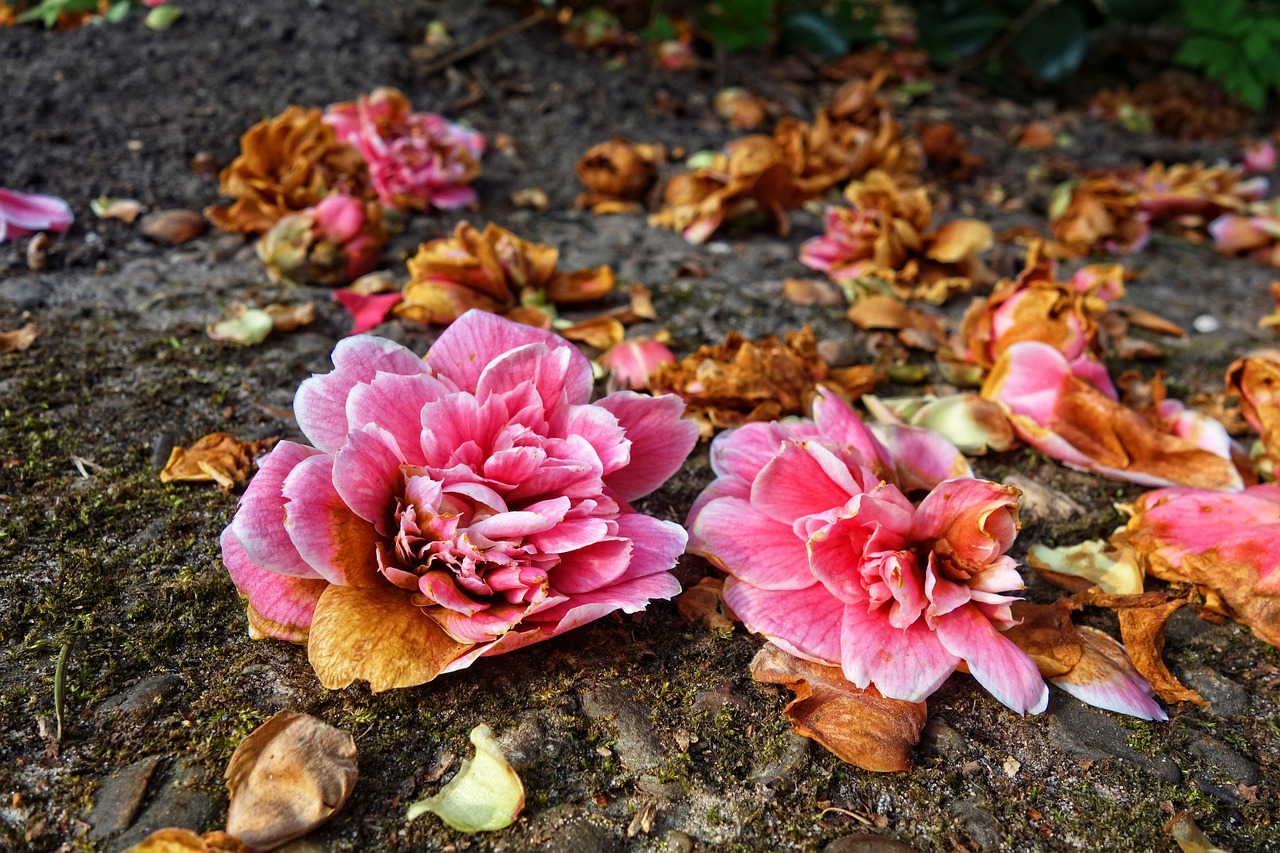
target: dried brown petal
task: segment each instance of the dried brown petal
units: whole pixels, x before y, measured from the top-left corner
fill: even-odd
[[[872,686],[863,691],[846,680],[840,669],[799,659],[770,644],[766,644],[752,661],[751,672],[753,680],[770,684],[782,684],[797,695],[783,710],[796,732],[817,741],[842,760],[867,770],[882,772],[905,771],[911,768],[910,756],[926,720],[926,704],[883,698]]]
[[[24,351],[32,346],[39,334],[39,330],[35,322],[30,322],[19,329],[8,332],[0,332],[0,355],[5,354]]]
[[[276,438],[247,442],[241,441],[226,433],[216,432],[202,437],[189,447],[178,446],[174,447],[166,464],[159,476],[161,482],[216,482],[224,489],[229,490],[236,484],[244,481],[253,469],[255,458],[276,443]]]
[[[1196,692],[1186,687],[1170,673],[1162,658],[1165,626],[1171,614],[1186,603],[1186,599],[1178,599],[1155,606],[1123,608],[1117,610],[1124,645],[1137,671],[1149,681],[1157,694],[1166,702],[1190,701],[1199,705],[1209,704]]]
[[[252,732],[236,749],[224,773],[230,797],[226,830],[253,851],[269,850],[306,835],[332,817],[342,807],[353,790],[357,776],[356,745],[351,735],[314,717],[291,711],[282,711]]]
[[[1015,601],[1011,608],[1014,619],[1021,621],[1003,635],[1033,659],[1043,677],[1048,678],[1064,675],[1069,672],[1081,661],[1082,647],[1076,628],[1070,619],[1071,607],[1063,602],[1047,605],[1036,604],[1024,601]]]
[[[142,235],[158,242],[173,245],[187,242],[203,234],[208,224],[204,216],[197,211],[181,209],[173,209],[152,212],[143,217],[138,228]]]
[[[678,611],[684,618],[713,630],[732,630],[733,624],[723,597],[723,579],[718,577],[705,577],[697,584],[684,590],[675,600]]]
[[[174,828],[168,828],[155,831],[143,841],[129,848],[125,853],[250,853],[250,848],[225,832],[211,832],[201,836],[189,830]]]

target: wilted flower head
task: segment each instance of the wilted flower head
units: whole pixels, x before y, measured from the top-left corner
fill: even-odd
[[[257,250],[273,281],[335,285],[347,283],[371,271],[388,236],[382,226],[382,209],[378,204],[340,193],[325,198],[313,208],[281,218],[260,241]]]
[[[256,124],[241,137],[241,153],[220,175],[220,193],[236,200],[232,205],[209,207],[204,213],[223,231],[263,234],[284,214],[314,207],[325,196],[337,191],[364,197],[369,184],[369,172],[357,149],[338,140],[332,128],[325,124],[320,110],[291,106],[279,115]]]
[[[74,220],[70,206],[63,199],[48,195],[26,193],[0,188],[0,242],[9,239],[16,239],[40,231],[66,231]]]
[[[716,95],[713,104],[716,114],[732,127],[744,130],[754,130],[764,124],[768,113],[768,103],[763,99],[740,87],[729,87],[719,91]]]
[[[448,324],[472,307],[492,313],[507,313],[529,304],[569,304],[597,299],[614,288],[614,274],[608,266],[565,273],[557,270],[558,250],[553,246],[527,241],[491,223],[481,232],[465,221],[457,225],[453,237],[436,239],[422,245],[416,255],[408,261],[410,280],[404,287],[404,301],[396,308],[399,315],[420,322]]]
[[[1051,200],[1049,212],[1051,231],[1054,238],[1070,251],[1080,254],[1099,248],[1118,253],[1132,253],[1140,251],[1150,237],[1149,215],[1142,210],[1137,187],[1129,180],[1110,172],[1102,172],[1057,187]]]
[[[977,220],[959,218],[930,231],[932,208],[925,188],[901,189],[887,173],[878,170],[870,172],[863,181],[851,183],[844,193],[852,208],[829,207],[824,220],[825,234],[802,244],[800,258],[805,265],[822,271],[847,286],[865,277],[886,281],[901,298],[919,298],[940,304],[955,292],[969,290],[976,283],[990,279],[989,273],[977,256],[991,247],[994,239],[990,226]]]
[[[414,113],[408,99],[396,89],[380,88],[356,101],[331,105],[325,113],[325,121],[335,129],[339,140],[355,146],[368,165],[373,188],[382,204],[392,207],[425,210],[429,208],[453,209],[476,201],[476,193],[469,185],[480,173],[479,159],[485,150],[485,140],[481,134],[450,122],[435,113]]]
[[[590,208],[597,213],[625,212],[642,210],[638,202],[649,193],[657,179],[657,167],[666,154],[661,145],[637,144],[616,136],[613,140],[595,145],[585,153],[575,166],[576,175],[588,191],[578,197],[577,202],[580,207]]]
[[[1047,706],[1047,688],[1031,658],[1000,633],[1013,625],[1010,593],[1024,587],[1014,561],[1005,554],[1017,533],[1017,489],[973,478],[962,455],[944,439],[928,430],[895,426],[875,435],[844,402],[827,392],[814,400],[813,421],[747,425],[719,436],[712,448],[712,466],[718,477],[694,505],[689,522],[694,548],[727,571],[725,601],[748,627],[801,658],[842,667],[845,677],[860,688],[872,684],[885,697],[919,702],[936,690],[961,663],[999,700],[1019,713],[1040,712]],[[929,491],[918,505],[906,496],[917,488]]]
[[[593,374],[585,356],[556,336],[481,312],[470,312],[444,332],[423,360],[391,341],[365,336],[345,339],[334,348],[334,371],[303,381],[293,405],[299,426],[312,445],[283,441],[263,460],[222,540],[224,560],[238,589],[247,597],[250,635],[307,642],[310,660],[323,684],[334,689],[363,678],[375,691],[424,683],[442,672],[464,668],[480,656],[502,653],[551,637],[615,611],[636,612],[654,598],[670,598],[680,587],[669,572],[686,544],[680,526],[636,512],[628,503],[660,486],[681,464],[697,438],[678,398],[620,392],[589,405]]]

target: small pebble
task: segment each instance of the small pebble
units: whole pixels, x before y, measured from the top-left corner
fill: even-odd
[[[1207,314],[1203,314],[1198,316],[1193,320],[1192,325],[1195,331],[1201,333],[1206,334],[1214,332],[1221,328],[1221,323],[1214,316]]]

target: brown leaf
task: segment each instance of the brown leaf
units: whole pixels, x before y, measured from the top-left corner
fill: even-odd
[[[1152,687],[1160,698],[1169,703],[1187,701],[1204,706],[1209,704],[1198,693],[1186,687],[1168,671],[1162,657],[1165,626],[1171,614],[1186,603],[1185,599],[1178,599],[1154,607],[1136,608],[1124,608],[1117,610],[1124,645],[1136,669],[1151,683]]]
[[[675,600],[678,611],[684,618],[713,630],[728,630],[734,627],[722,595],[723,579],[716,577],[705,577],[697,584],[684,590]]]
[[[276,438],[245,442],[235,438],[227,433],[215,432],[202,437],[189,447],[178,446],[174,447],[166,464],[159,476],[161,482],[216,482],[224,489],[228,490],[247,479],[254,466],[254,459],[275,444]]]
[[[38,337],[39,331],[34,322],[30,322],[18,329],[10,332],[0,332],[0,354],[5,354],[24,351],[30,347]]]
[[[283,332],[292,331],[311,324],[315,319],[315,302],[309,302],[298,305],[269,304],[263,309],[271,318],[274,330]]]
[[[807,306],[836,307],[844,304],[845,299],[839,288],[828,282],[819,280],[790,278],[784,281],[782,294],[784,299],[796,305]]]
[[[418,685],[431,681],[450,663],[471,647],[452,640],[403,590],[386,584],[363,588],[331,585],[322,594],[317,604],[308,638],[308,658],[322,684],[329,689],[342,689],[357,680],[369,681],[371,692]]]
[[[795,731],[818,742],[842,760],[867,770],[882,772],[909,770],[911,750],[917,743],[927,715],[926,704],[883,698],[872,686],[863,691],[844,679],[841,669],[799,659],[771,644],[766,644],[751,662],[752,679],[763,683],[781,684],[796,693],[796,698],[783,710]]]
[[[1080,637],[1070,617],[1071,607],[1061,602],[1048,605],[1035,604],[1027,601],[1015,601],[1012,606],[1013,617],[1022,621],[1003,634],[1033,659],[1043,677],[1048,678],[1064,675],[1069,672],[1081,661],[1082,649]]]
[[[625,329],[620,321],[612,317],[601,316],[578,322],[558,330],[559,334],[568,340],[584,343],[599,350],[607,350],[621,342],[625,335]]]
[[[357,776],[356,745],[351,735],[314,717],[291,711],[281,711],[254,731],[237,747],[224,773],[230,797],[226,831],[254,851],[269,850],[306,835],[332,817],[343,806],[354,788]]]
[[[143,841],[129,848],[125,853],[250,853],[250,848],[225,832],[211,832],[201,836],[189,830],[176,828],[166,828],[154,832]]]
[[[1164,831],[1174,839],[1183,853],[1228,853],[1230,852],[1214,844],[1199,828],[1189,813],[1184,811],[1176,814],[1165,824]]]
[[[181,209],[154,211],[142,217],[139,227],[140,234],[158,242],[173,245],[188,242],[204,233],[207,227],[207,220],[197,211]]]

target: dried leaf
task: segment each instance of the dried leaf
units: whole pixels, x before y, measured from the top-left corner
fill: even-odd
[[[723,579],[718,577],[705,577],[697,584],[684,590],[675,600],[678,611],[686,619],[713,630],[732,630],[733,624],[723,598]]]
[[[159,476],[160,482],[217,482],[224,490],[229,490],[235,485],[246,480],[253,469],[255,458],[276,443],[276,438],[245,442],[241,441],[226,433],[216,432],[202,437],[189,447],[177,446],[172,449],[169,459]]]
[[[917,743],[927,715],[925,704],[884,698],[872,687],[862,690],[845,680],[840,669],[799,659],[771,644],[766,644],[751,662],[751,673],[754,680],[770,684],[782,684],[797,695],[784,711],[795,731],[818,742],[842,760],[867,770],[882,772],[910,770],[910,753]]]
[[[225,832],[211,832],[201,836],[189,830],[176,828],[166,828],[154,832],[143,841],[129,848],[125,853],[251,853],[250,848]]]
[[[1280,457],[1280,351],[1266,350],[1253,353],[1232,363],[1226,373],[1226,389],[1239,395],[1241,413],[1248,422],[1260,435],[1267,455],[1275,466]]]
[[[273,330],[284,332],[292,331],[309,325],[315,321],[315,302],[309,302],[298,305],[269,304],[263,310],[271,318]]]
[[[1160,698],[1169,703],[1187,701],[1203,706],[1209,704],[1196,692],[1186,687],[1170,673],[1162,658],[1165,626],[1171,614],[1186,603],[1185,599],[1178,599],[1154,607],[1138,608],[1122,608],[1117,611],[1124,645],[1135,667],[1150,683]]]
[[[1070,606],[1060,602],[1048,606],[1024,601],[1015,601],[1011,607],[1013,617],[1020,622],[1005,632],[1004,636],[1032,658],[1043,677],[1050,678],[1067,674],[1080,662],[1083,652],[1080,638],[1070,616]]]
[[[407,818],[412,820],[426,812],[432,812],[454,829],[468,833],[500,830],[512,824],[524,806],[524,788],[519,776],[507,761],[488,726],[483,724],[471,730],[470,739],[476,750],[474,757],[464,762],[454,777],[436,795],[412,804],[409,808]]]
[[[577,322],[556,331],[567,340],[584,343],[599,350],[607,350],[622,342],[625,335],[625,330],[621,322],[614,318],[605,316],[601,316]]]
[[[40,333],[35,322],[30,322],[18,329],[8,332],[0,332],[0,355],[5,354],[24,351],[32,346]]]
[[[254,851],[269,850],[307,834],[331,818],[343,806],[354,788],[357,776],[356,745],[351,735],[314,717],[291,711],[282,711],[253,731],[235,750],[224,773],[230,797],[226,831]]]

